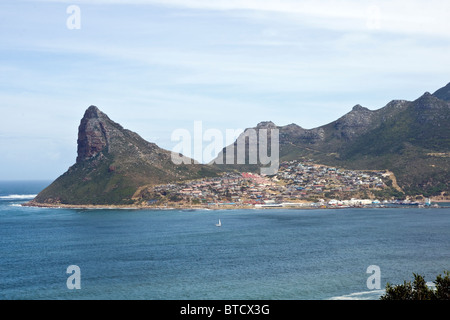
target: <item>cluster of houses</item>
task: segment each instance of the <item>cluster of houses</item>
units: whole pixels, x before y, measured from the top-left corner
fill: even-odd
[[[181,183],[155,186],[149,194],[149,199],[146,200],[149,205],[161,205],[170,203],[170,206],[244,206],[265,207],[326,205],[331,206],[336,205],[366,205],[373,200],[360,200],[354,199],[344,202],[331,199],[324,200],[329,192],[355,192],[368,189],[381,189],[385,187],[384,179],[389,175],[384,172],[367,172],[339,169],[315,164],[311,162],[290,161],[281,164],[278,173],[274,176],[264,176],[254,173],[226,173],[219,177],[209,178]]]
[[[346,192],[358,192],[364,190],[380,190],[386,188],[385,180],[389,179],[390,173],[383,171],[365,171],[347,170],[315,164],[311,162],[302,162],[294,160],[289,162],[282,163],[275,180],[282,181],[286,184],[286,188],[290,195],[297,198],[301,198],[313,194],[320,194]]]
[[[149,204],[157,204],[162,195],[166,201],[178,203],[182,206],[187,204],[191,205],[228,206],[264,204],[264,200],[267,200],[270,192],[276,193],[273,189],[278,189],[277,184],[266,177],[251,173],[225,173],[224,175],[214,178],[208,178],[181,183],[161,185],[154,187],[151,194],[156,198],[149,200]]]

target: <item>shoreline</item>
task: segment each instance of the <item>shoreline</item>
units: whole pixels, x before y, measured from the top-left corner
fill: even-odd
[[[436,206],[432,206],[420,207],[416,205],[404,205],[386,204],[388,205],[379,204],[350,206],[316,205],[301,203],[295,205],[291,204],[269,205],[216,205],[212,206],[210,205],[204,206],[200,205],[194,206],[155,206],[133,205],[80,205],[58,204],[46,204],[29,202],[21,204],[22,207],[50,208],[59,209],[98,210],[181,210],[204,210],[208,211],[229,210],[245,210],[272,209],[270,210],[285,209],[310,210],[319,209],[323,210],[330,209],[373,209],[382,208],[386,209],[405,208],[419,208],[434,209],[445,208],[449,206],[441,206],[436,203],[450,203],[450,201],[440,200],[442,201],[433,201]]]

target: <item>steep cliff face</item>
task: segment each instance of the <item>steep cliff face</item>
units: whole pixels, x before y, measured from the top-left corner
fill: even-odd
[[[215,176],[219,170],[206,166],[194,164],[191,158],[191,164],[176,165],[172,161],[172,152],[159,148],[155,143],[148,142],[132,131],[125,129],[119,124],[113,121],[104,113],[94,106],[90,106],[85,112],[79,126],[78,137],[78,153],[75,164],[65,173],[39,194],[32,202],[39,204],[129,204],[134,202],[133,196],[141,186],[199,178],[207,176]]]
[[[95,106],[90,106],[86,111],[80,123],[78,137],[78,156],[76,160],[78,162],[84,161],[96,156],[105,149],[108,151],[109,141],[115,126],[111,124],[111,120]]]

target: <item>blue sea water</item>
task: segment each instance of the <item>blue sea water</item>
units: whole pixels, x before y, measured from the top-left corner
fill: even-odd
[[[413,273],[424,275],[426,281],[432,282],[437,275],[450,268],[450,208],[402,208],[290,210],[281,209],[269,210],[85,210],[23,207],[19,206],[46,186],[49,182],[1,182],[0,187],[0,299],[124,299],[181,300],[185,299],[284,300],[379,299],[387,282],[399,284],[413,279]],[[81,270],[80,279],[81,289],[68,290],[67,279],[72,275],[66,271],[69,265],[77,265]],[[381,290],[369,289],[366,281],[371,275],[366,269],[372,265],[380,266]],[[219,218],[223,227],[216,227]]]

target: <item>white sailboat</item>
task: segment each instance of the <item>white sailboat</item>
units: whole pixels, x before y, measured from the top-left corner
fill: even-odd
[[[221,227],[222,223],[221,225],[221,221],[220,218],[218,224],[216,224],[217,227]]]

